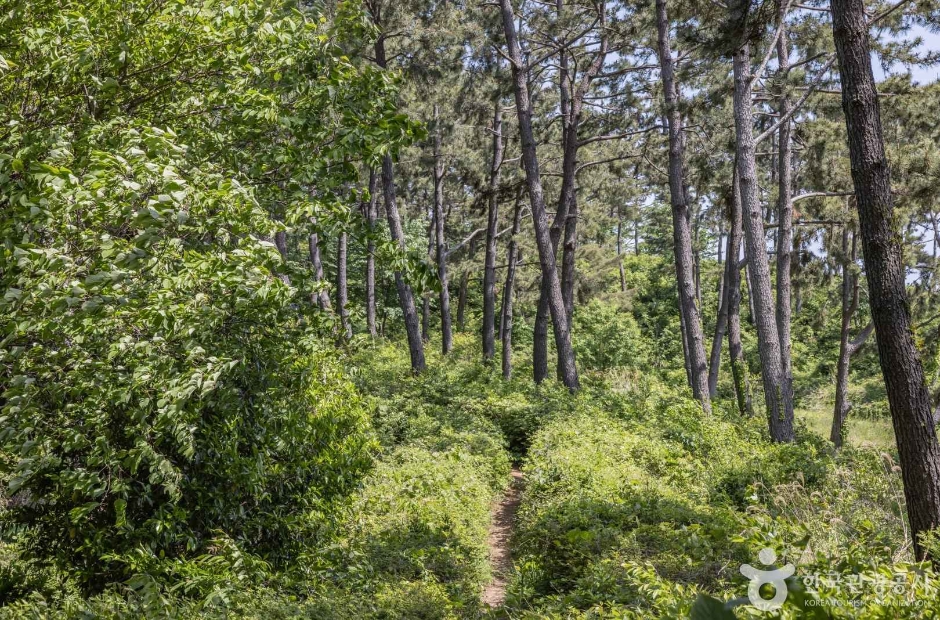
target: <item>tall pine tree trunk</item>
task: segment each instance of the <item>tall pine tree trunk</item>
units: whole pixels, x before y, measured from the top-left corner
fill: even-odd
[[[517,262],[521,261],[521,252],[517,257],[517,247],[516,238],[521,226],[521,195],[517,198],[514,212],[512,232],[507,251],[507,269],[502,302],[501,319],[502,359],[502,377],[507,380],[511,378],[512,368],[511,362],[512,346],[513,296],[516,268]]]
[[[840,70],[843,108],[846,120],[852,175],[855,189],[870,303],[877,344],[894,426],[915,553],[918,558],[924,558],[926,553],[919,536],[940,526],[940,450],[923,368],[914,340],[906,296],[903,251],[895,218],[888,163],[885,152],[876,84],[872,73],[868,24],[863,0],[832,0],[833,33]]]
[[[519,123],[523,163],[528,189],[542,277],[548,292],[547,301],[552,321],[557,353],[559,357],[559,369],[563,383],[571,390],[579,389],[579,381],[558,273],[545,205],[535,141],[531,123],[531,106],[528,87],[528,71],[525,66],[516,33],[511,0],[500,0],[502,19],[509,52],[514,84],[514,92]]]
[[[495,354],[495,317],[496,297],[495,292],[497,240],[499,174],[503,156],[502,121],[502,113],[501,102],[497,96],[494,106],[492,156],[489,184],[489,197],[484,266],[482,344],[484,361],[491,361]]]
[[[396,271],[394,275],[400,304],[403,314],[409,349],[412,371],[416,373],[422,372],[426,366],[423,344],[414,296],[411,288],[400,271]],[[385,155],[382,164],[382,178],[385,206],[391,239],[404,252],[406,248],[401,220],[397,205],[393,163],[390,155]],[[384,36],[379,36],[374,45],[377,65],[383,68],[387,66]]]
[[[470,269],[464,269],[461,276],[458,294],[457,321],[457,331],[461,333],[465,331],[465,320],[470,274]],[[475,236],[470,242],[467,254],[467,259],[471,261],[476,249],[477,239]]]
[[[313,233],[308,236],[308,250],[309,256],[314,273],[314,282],[322,287],[315,295],[316,303],[321,310],[331,310],[331,304],[328,290],[323,286],[324,274],[319,248],[319,238],[317,233]]]
[[[737,170],[740,187],[746,251],[761,362],[761,370],[770,437],[776,442],[790,442],[794,439],[792,401],[785,398],[785,388],[780,343],[775,316],[775,311],[765,239],[763,210],[759,202],[751,95],[750,57],[749,46],[744,45],[733,56],[734,80],[734,111],[737,146]]]
[[[348,302],[347,252],[347,233],[344,231],[339,234],[337,241],[337,301],[341,326],[341,331],[343,338],[347,341],[351,339],[352,335],[352,326],[350,320],[349,311],[347,306]]]
[[[709,361],[708,388],[710,397],[715,398],[717,391],[717,386],[721,356],[722,343],[727,332],[730,298],[730,292],[727,283],[731,278],[730,269],[738,269],[738,258],[732,253],[740,249],[740,226],[737,231],[737,236],[734,235],[734,228],[732,224],[732,233],[728,235],[727,244],[727,255],[722,273],[719,278],[719,305]],[[732,190],[732,196],[728,210],[733,222],[734,210],[741,208],[733,204],[736,199]],[[721,247],[722,229],[720,225],[719,232],[718,260],[721,265]]]
[[[740,413],[748,417],[753,415],[749,374],[743,356],[740,315],[741,299],[741,266],[739,261],[742,238],[743,217],[741,205],[740,186],[735,171],[733,180],[728,252],[726,259],[727,270],[725,287],[728,297],[728,327],[729,355],[736,398]]]
[[[435,211],[434,224],[434,232],[438,275],[441,287],[439,298],[442,334],[442,354],[447,355],[452,347],[452,332],[450,306],[449,286],[446,260],[445,219],[443,204],[443,190],[444,164],[441,152],[441,143],[440,128],[436,127],[434,143],[434,207]],[[435,104],[434,110],[436,126],[438,123],[438,109]]]
[[[669,183],[672,212],[674,248],[680,315],[684,335],[687,368],[694,398],[700,401],[705,411],[710,411],[707,367],[701,318],[697,302],[695,278],[695,267],[690,226],[688,193],[686,188],[681,120],[678,108],[678,90],[674,76],[674,67],[669,38],[669,23],[666,8],[666,0],[657,0],[656,6],[658,37],[658,50],[665,101],[666,115],[669,131]]]
[[[836,448],[842,447],[844,440],[844,425],[852,406],[848,399],[848,385],[851,357],[861,348],[873,329],[873,323],[869,323],[853,341],[850,336],[852,320],[858,305],[858,279],[853,271],[857,257],[857,249],[856,236],[852,234],[851,251],[849,249],[849,230],[846,222],[842,237],[842,306],[839,356],[837,366],[834,412],[830,438]]]
[[[400,304],[403,314],[411,361],[412,370],[417,373],[422,372],[426,367],[423,344],[416,307],[412,290],[400,271],[395,271],[394,276]],[[383,188],[387,218],[391,237],[403,252],[405,251],[405,240],[395,196],[394,169],[391,156],[386,155],[383,160]]]
[[[785,410],[793,410],[793,389],[791,347],[791,268],[792,246],[792,172],[791,121],[780,124],[779,132],[777,165],[778,163],[778,222],[776,252],[776,284],[777,290],[775,315],[780,345],[782,376],[782,396]],[[793,105],[787,93],[785,84],[789,66],[789,47],[785,25],[786,10],[789,6],[785,2],[780,5],[778,15],[780,31],[777,42],[778,74],[781,80],[782,93],[779,100],[778,112],[782,117],[790,114]]]
[[[426,289],[422,296],[422,309],[421,332],[422,341],[427,344],[430,340],[430,292]],[[427,247],[427,260],[429,264],[435,264],[436,256],[435,248],[436,244],[435,239],[436,235],[435,230],[436,210],[432,207],[429,214],[429,219],[427,231],[428,246]]]
[[[366,255],[365,284],[367,330],[373,338],[377,335],[376,314],[375,269],[375,241],[373,237],[375,230],[375,225],[378,215],[377,210],[378,188],[378,176],[374,169],[369,169],[369,185],[370,199],[364,206],[366,223],[369,237],[367,242]]]
[[[620,284],[620,288],[621,292],[626,292],[626,279],[623,258],[623,239],[622,234],[623,218],[620,205],[618,203],[618,213],[617,238],[616,249],[618,264]]]

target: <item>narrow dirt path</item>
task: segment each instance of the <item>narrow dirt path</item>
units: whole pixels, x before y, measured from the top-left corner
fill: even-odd
[[[521,492],[523,484],[523,472],[515,466],[512,471],[513,479],[503,498],[495,505],[489,530],[488,544],[490,551],[489,559],[493,573],[492,580],[483,591],[481,599],[484,605],[494,608],[501,606],[505,600],[507,583],[512,569],[512,561],[509,545],[516,513],[521,500]]]

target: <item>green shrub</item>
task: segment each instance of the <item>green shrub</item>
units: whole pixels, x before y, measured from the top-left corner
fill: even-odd
[[[574,345],[579,365],[584,369],[607,370],[617,367],[646,368],[648,364],[649,344],[642,334],[636,321],[630,313],[610,303],[605,303],[595,299],[584,305],[578,307],[574,314],[574,324],[572,332],[574,336]]]

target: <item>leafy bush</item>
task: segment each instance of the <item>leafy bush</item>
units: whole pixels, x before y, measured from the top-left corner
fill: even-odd
[[[0,330],[0,474],[7,489],[0,516],[9,546],[21,561],[36,561],[35,577],[52,563],[88,592],[137,574],[199,582],[198,557],[212,564],[220,540],[227,540],[246,557],[260,555],[277,564],[295,557],[310,533],[298,515],[350,492],[369,464],[372,444],[361,399],[339,370],[335,356],[320,350],[319,318],[310,308],[303,282],[269,240],[292,218],[318,210],[349,210],[330,190],[355,176],[355,169],[330,163],[391,153],[417,129],[393,108],[394,83],[377,70],[353,66],[317,15],[276,0],[236,0],[200,8],[177,2],[41,1],[21,3],[0,15],[0,28],[13,34],[4,45],[0,85],[5,130],[0,138],[0,277],[4,292]],[[335,15],[344,36],[367,36],[369,29],[355,8],[343,6]],[[273,168],[293,182],[269,183]],[[259,136],[269,136],[268,146],[255,148]]]
[[[578,362],[583,369],[607,370],[617,367],[646,368],[648,361],[648,341],[643,338],[638,325],[631,314],[612,304],[599,301],[595,299],[577,309],[574,315],[574,344]]]

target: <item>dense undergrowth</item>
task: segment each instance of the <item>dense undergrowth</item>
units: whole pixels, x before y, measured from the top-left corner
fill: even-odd
[[[850,447],[835,455],[821,438],[803,429],[795,445],[775,445],[766,440],[763,420],[741,418],[720,402],[711,416],[653,375],[634,373],[628,387],[611,388],[610,375],[622,383],[623,373],[594,373],[577,397],[553,384],[534,386],[527,377],[504,382],[495,369],[476,362],[475,338],[461,336],[447,361],[434,356],[426,374],[412,378],[403,349],[394,345],[366,346],[349,363],[353,376],[319,375],[335,399],[313,401],[320,412],[340,405],[360,411],[365,425],[347,427],[342,442],[357,441],[368,458],[349,492],[305,506],[297,506],[279,517],[296,534],[289,558],[222,534],[197,557],[149,558],[126,579],[86,599],[73,576],[51,565],[18,563],[16,545],[6,545],[3,574],[8,596],[20,599],[3,608],[2,617],[48,617],[431,618],[471,618],[489,614],[510,618],[687,618],[700,592],[724,601],[745,596],[747,583],[737,569],[744,563],[759,565],[758,551],[773,548],[781,565],[792,561],[799,577],[839,575],[840,582],[811,595],[800,580],[791,580],[787,605],[776,616],[740,606],[737,617],[934,617],[911,602],[937,606],[923,578],[936,578],[930,570],[909,563],[899,476],[889,454]],[[489,578],[486,541],[491,504],[507,484],[510,460],[521,461],[527,480],[513,544],[516,569],[505,608],[492,613],[480,608],[479,592]],[[842,606],[815,607],[815,595]],[[16,582],[32,591],[9,589]]]

